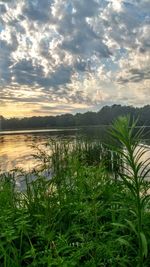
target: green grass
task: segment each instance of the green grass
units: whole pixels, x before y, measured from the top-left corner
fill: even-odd
[[[112,169],[112,152],[103,145],[97,143],[79,142],[75,144],[65,142],[51,143],[52,155],[48,156],[40,150],[37,157],[42,161],[43,169],[53,169],[53,178],[46,177],[40,172],[35,172],[36,180],[32,182],[29,181],[28,174],[25,174],[26,187],[26,191],[17,191],[15,187],[14,175],[1,175],[0,186],[0,266],[11,267],[28,266],[47,267],[51,266],[66,267],[80,266],[91,267],[101,266],[102,267],[115,267],[122,266],[126,267],[149,266],[150,258],[149,248],[150,244],[150,211],[149,198],[146,193],[149,187],[149,183],[145,181],[147,169],[142,171],[142,161],[141,157],[144,152],[141,148],[135,155],[136,149],[140,141],[141,133],[134,134],[135,122],[130,129],[130,118],[121,118],[116,121],[111,131],[111,136],[118,140],[121,144],[111,148],[114,152],[113,157],[114,160]]]

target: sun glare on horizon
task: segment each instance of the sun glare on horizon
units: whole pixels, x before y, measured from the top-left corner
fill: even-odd
[[[150,101],[149,86],[150,74],[149,70],[150,60],[150,48],[149,44],[150,28],[150,2],[146,0],[133,1],[131,0],[68,0],[64,1],[60,0],[24,0],[20,1],[10,0],[0,1],[0,114],[7,117],[20,117],[37,115],[54,115],[68,113],[83,112],[89,110],[96,110],[105,105],[110,105],[116,103],[137,106],[148,105]]]

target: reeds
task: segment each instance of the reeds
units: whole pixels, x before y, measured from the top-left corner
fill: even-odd
[[[143,149],[139,148],[140,136],[141,132],[135,133],[134,131],[135,123],[133,122],[131,127],[129,118],[121,118],[115,122],[111,131],[111,135],[120,142],[120,145],[108,149],[99,142],[94,141],[90,143],[81,141],[75,142],[51,142],[52,153],[48,156],[44,153],[38,154],[38,158],[41,159],[43,169],[51,169],[53,174],[49,177],[42,171],[35,173],[36,179],[32,182],[28,180],[28,175],[25,175],[26,187],[26,191],[17,191],[14,186],[14,177],[5,175],[0,179],[0,266],[10,267],[29,266],[45,267],[54,266],[62,267],[89,266],[93,267],[100,266],[105,267],[132,266],[144,266],[148,267],[150,259],[149,250],[150,237],[149,230],[150,224],[149,197],[147,194],[149,183],[145,181],[148,165],[145,168],[141,156],[145,153]],[[113,173],[115,172],[115,180]]]

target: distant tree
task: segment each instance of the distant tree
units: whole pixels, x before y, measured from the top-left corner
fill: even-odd
[[[145,125],[150,126],[150,105],[145,106],[141,108],[135,108],[132,106],[127,106],[115,105],[117,104],[110,106],[104,106],[100,111],[96,112],[94,112],[90,111],[82,114],[78,113],[74,115],[68,113],[68,114],[53,116],[36,116],[28,118],[24,118],[20,119],[16,118],[6,119],[2,116],[0,116],[0,129],[6,130],[7,129],[11,130],[18,129],[35,129],[39,128],[62,127],[71,127],[75,126],[96,125],[109,125],[119,116],[124,116],[130,113],[130,117],[139,118],[139,125]]]
[[[3,122],[6,120],[4,118],[1,114],[0,116],[0,130],[2,130],[3,126]]]

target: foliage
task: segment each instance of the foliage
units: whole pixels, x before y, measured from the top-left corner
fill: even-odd
[[[145,125],[149,126],[150,124],[150,106],[148,105],[141,108],[135,108],[131,106],[111,105],[113,106],[107,106],[103,107],[100,111],[96,112],[94,112],[90,111],[82,114],[78,113],[74,115],[70,114],[59,115],[55,116],[36,116],[29,118],[21,118],[23,119],[15,118],[5,119],[4,117],[0,116],[1,128],[4,130],[9,129],[7,130],[24,129],[30,129],[54,127],[68,127],[92,125],[109,125],[119,116],[124,116],[131,113],[131,117],[139,117],[138,124],[141,125]]]
[[[145,180],[147,176],[150,172],[150,158],[143,160],[142,161],[142,157],[146,154],[147,150],[146,148],[140,145],[140,140],[143,128],[141,128],[135,132],[135,128],[137,124],[137,121],[130,122],[130,117],[120,117],[114,124],[110,132],[112,136],[116,139],[118,139],[121,145],[114,148],[117,152],[122,158],[122,164],[123,172],[118,172],[119,175],[129,193],[132,204],[130,211],[134,215],[134,219],[130,220],[126,220],[126,222],[134,233],[137,239],[138,245],[138,251],[137,266],[143,267],[144,257],[146,258],[148,253],[148,247],[146,235],[146,231],[144,225],[144,221],[145,217],[146,209],[149,204],[150,197],[147,193],[148,187],[145,192]]]
[[[149,200],[147,193],[150,184],[144,179],[148,171],[142,167],[144,163],[142,160],[143,148],[139,148],[140,132],[134,133],[135,122],[131,123],[129,118],[121,118],[115,122],[111,131],[111,136],[120,141],[120,146],[116,146],[110,149],[115,150],[115,155],[123,160],[117,162],[122,166],[110,170],[109,163],[112,159],[110,153],[99,144],[93,143],[79,142],[73,146],[66,142],[58,143],[51,143],[53,151],[52,155],[39,154],[37,155],[43,163],[44,171],[35,173],[36,180],[30,182],[30,174],[25,174],[26,191],[17,191],[15,187],[15,177],[10,174],[1,176],[0,185],[0,266],[11,267],[27,266],[50,267],[76,267],[80,266],[91,267],[108,267],[149,266],[150,256],[149,252],[150,240],[150,235],[149,231],[150,223]],[[44,170],[53,168],[53,176],[51,177],[48,171],[46,176]],[[112,171],[115,171],[115,180]]]

